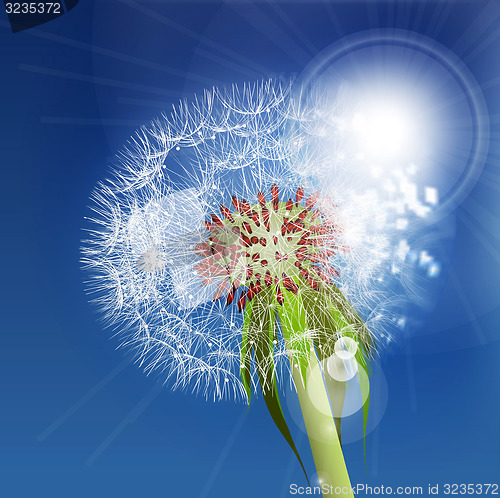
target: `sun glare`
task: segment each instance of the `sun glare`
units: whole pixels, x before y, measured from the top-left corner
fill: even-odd
[[[354,114],[351,123],[353,134],[353,140],[357,149],[370,159],[383,161],[403,159],[415,151],[419,134],[418,127],[414,120],[410,106],[400,103],[380,101],[374,104],[363,105],[362,109]]]

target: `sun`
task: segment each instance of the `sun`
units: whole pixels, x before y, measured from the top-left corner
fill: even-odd
[[[407,102],[390,100],[376,99],[376,101],[363,104],[354,114],[351,120],[352,140],[356,149],[367,159],[379,162],[401,160],[410,156],[416,151],[421,133],[419,124],[411,105]]]

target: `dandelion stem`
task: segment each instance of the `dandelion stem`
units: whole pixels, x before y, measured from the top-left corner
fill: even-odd
[[[329,407],[329,399],[322,375],[309,375],[305,383],[301,371],[292,360],[292,372],[315,464],[324,496],[339,495],[348,497],[353,496],[350,481],[345,462],[333,415],[325,413],[325,410],[319,410],[318,407]],[[310,365],[311,371],[321,368],[315,353],[311,351]],[[328,492],[324,491],[327,486]]]

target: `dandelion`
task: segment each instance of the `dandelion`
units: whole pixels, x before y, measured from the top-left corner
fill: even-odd
[[[393,211],[394,229],[402,206],[394,197],[386,204],[378,202],[371,191],[356,194],[338,181],[332,189],[332,172],[337,173],[344,153],[326,154],[321,142],[339,134],[344,127],[340,109],[324,108],[322,99],[305,100],[291,92],[290,86],[270,81],[223,91],[213,89],[191,103],[183,102],[146,128],[142,128],[119,155],[119,164],[108,181],[100,183],[94,192],[92,224],[83,248],[83,262],[91,277],[87,286],[107,325],[119,328],[120,346],[134,349],[145,372],[158,371],[173,388],[191,389],[215,400],[230,396],[249,403],[253,393],[260,391],[277,427],[302,463],[281,408],[280,390],[291,381],[299,399],[317,471],[323,484],[351,488],[342,452],[340,425],[348,381],[356,376],[364,394],[363,411],[366,430],[369,393],[369,364],[375,345],[376,322],[387,296],[373,285],[382,280],[382,266],[390,267],[398,250],[388,242]],[[330,174],[318,179],[318,172],[329,170]]]

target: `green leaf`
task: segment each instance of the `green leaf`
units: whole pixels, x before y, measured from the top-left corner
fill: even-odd
[[[306,379],[310,361],[311,349],[312,344],[306,320],[306,312],[300,294],[295,295],[290,292],[286,292],[284,303],[278,313],[282,333],[286,341],[287,347],[287,351],[290,356],[292,361],[299,366],[304,387],[306,386]]]
[[[343,334],[351,337],[358,342],[362,347],[367,356],[369,357],[374,347],[373,341],[369,330],[352,305],[338,288],[334,285],[329,285],[324,287],[324,291],[328,298],[332,311],[340,329],[344,327],[349,327]],[[348,331],[350,326],[351,331]]]
[[[329,357],[333,352],[334,343],[337,339],[337,326],[333,316],[329,308],[326,294],[322,292],[318,292],[308,288],[303,287],[300,291],[301,299],[305,313],[307,326],[309,330],[317,352],[318,356],[321,361]]]
[[[252,306],[245,313],[245,323],[242,341],[242,356],[245,367],[245,378],[244,385],[251,387],[246,371],[250,372],[252,349],[254,353],[255,364],[261,388],[267,408],[275,424],[295,454],[300,464],[309,484],[309,480],[304,466],[294,442],[282,410],[276,380],[274,358],[274,342],[277,338],[277,318],[275,298],[272,289],[263,289],[251,302]]]
[[[250,405],[252,388],[251,369],[251,364],[253,347],[249,342],[248,335],[249,337],[249,331],[251,327],[252,311],[252,303],[250,302],[245,305],[244,318],[240,351],[240,372],[242,383],[247,394],[249,406]]]
[[[357,375],[360,385],[361,393],[367,392],[367,397],[363,405],[363,443],[365,466],[366,468],[366,433],[369,407],[370,393],[369,378],[372,374],[370,362],[370,355],[373,350],[373,342],[370,332],[352,305],[335,285],[321,287],[319,292],[304,290],[303,297],[308,318],[312,327],[324,326],[324,333],[319,333],[315,339],[316,348],[321,361],[325,360],[334,353],[333,345],[340,335],[350,337],[360,345],[356,351],[355,358],[359,367],[364,371],[365,375]],[[330,399],[333,406],[337,401],[332,399],[333,394],[329,388]],[[340,423],[335,416],[340,438]]]

